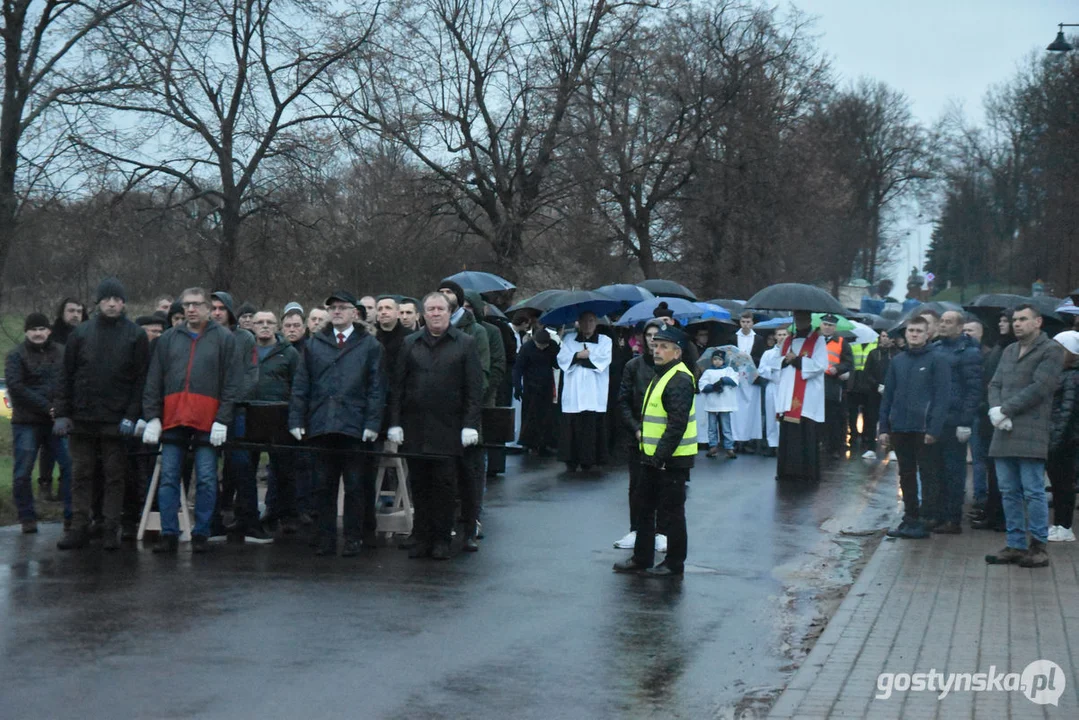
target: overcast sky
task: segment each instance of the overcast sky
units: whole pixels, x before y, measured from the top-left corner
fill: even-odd
[[[883,81],[909,96],[915,115],[928,125],[936,121],[953,101],[961,102],[968,118],[982,121],[981,101],[991,85],[1012,79],[1020,63],[1033,51],[1041,52],[1054,39],[1058,22],[1079,23],[1079,2],[1074,0],[795,0],[794,6],[816,18],[814,29],[820,49],[831,59],[833,68],[846,83],[865,76]],[[911,265],[917,255],[918,235],[917,221],[912,217],[910,245]],[[910,266],[903,262],[890,275],[902,289]],[[922,251],[928,246],[930,226],[920,226]]]

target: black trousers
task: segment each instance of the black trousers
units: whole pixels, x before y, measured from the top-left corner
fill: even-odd
[[[485,462],[483,447],[471,446],[463,449],[462,455],[458,462],[460,466],[457,482],[458,486],[458,494],[461,506],[461,520],[467,529],[474,527],[476,521],[480,520],[485,482],[484,466]]]
[[[1076,498],[1075,486],[1076,478],[1076,448],[1065,441],[1061,446],[1050,449],[1047,460],[1046,469],[1052,486],[1053,502],[1053,524],[1072,529]]]
[[[365,502],[363,487],[364,478],[373,456],[348,451],[370,450],[372,445],[355,438],[338,434],[331,434],[314,438],[312,442],[316,447],[342,452],[317,452],[319,484],[318,493],[319,521],[319,533],[323,542],[334,542],[337,532],[337,504],[339,481],[343,481],[345,494],[343,516],[344,536],[346,540],[362,540],[365,528],[364,523],[368,514],[363,506]]]
[[[689,480],[689,469],[660,469],[646,464],[637,485],[637,532],[633,556],[639,565],[650,567],[654,564],[656,527],[657,519],[666,527],[668,545],[664,563],[673,570],[683,570],[688,545],[685,512],[686,484]]]
[[[825,443],[828,453],[842,452],[846,450],[847,416],[844,402],[840,400],[825,400]]]
[[[940,482],[942,470],[941,454],[938,445],[925,445],[923,433],[891,433],[890,438],[891,444],[896,453],[899,469],[899,480],[904,502],[904,520],[916,520],[923,516],[931,519],[941,506]],[[922,500],[919,504],[919,473],[921,478]]]
[[[69,438],[73,469],[72,481],[73,528],[79,530],[88,528],[92,514],[94,475],[99,459],[103,470],[103,516],[107,527],[117,527],[121,521],[127,472],[127,454],[123,439],[119,434],[115,423],[82,423],[75,424],[75,433]]]
[[[409,461],[409,480],[414,508],[413,534],[417,542],[432,544],[436,542],[450,542],[455,510],[455,496],[458,462],[455,458],[425,460],[414,459]]]

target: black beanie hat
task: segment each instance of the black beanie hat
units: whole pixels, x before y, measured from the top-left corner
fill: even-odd
[[[674,313],[668,306],[667,302],[661,302],[653,311],[653,316],[657,318],[666,317],[673,319]]]
[[[257,308],[249,302],[243,302],[240,306],[236,313],[238,317],[248,314],[253,314],[257,312]]]
[[[43,313],[37,312],[32,312],[25,318],[24,327],[24,331],[41,327],[50,328],[50,323],[47,317]]]
[[[451,290],[456,297],[458,309],[459,308],[463,307],[465,300],[465,294],[461,286],[457,282],[450,280],[444,280],[439,283],[438,289],[446,288]]]
[[[95,304],[101,302],[104,298],[117,297],[126,303],[126,292],[120,281],[114,277],[107,277],[99,283],[95,297]]]
[[[184,314],[185,310],[180,300],[175,300],[170,306],[168,313],[168,318],[172,318],[175,314]]]

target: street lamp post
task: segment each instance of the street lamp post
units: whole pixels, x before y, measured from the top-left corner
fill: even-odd
[[[1058,23],[1058,32],[1054,41],[1047,46],[1046,50],[1053,52],[1070,52],[1074,47],[1065,38],[1063,30],[1064,27],[1079,27],[1079,23]]]

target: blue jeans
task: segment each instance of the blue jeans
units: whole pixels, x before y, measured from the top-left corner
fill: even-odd
[[[162,535],[179,535],[180,531],[178,520],[179,505],[181,497],[181,476],[188,448],[187,442],[194,440],[201,443],[209,441],[209,433],[201,432],[189,427],[167,429],[163,434],[161,450],[161,470],[159,479],[158,498]],[[207,445],[199,445],[194,448],[196,485],[195,522],[192,534],[210,537],[210,527],[217,495],[217,450]]]
[[[14,461],[13,476],[13,496],[20,521],[36,519],[32,487],[32,474],[39,450],[46,446],[61,470],[60,491],[63,504],[63,515],[66,520],[72,518],[71,478],[72,468],[67,439],[52,434],[50,425],[44,424],[20,424],[11,424],[13,439]]]
[[[987,468],[986,466],[988,447],[980,435],[981,427],[987,419],[979,416],[975,418],[972,428],[972,434],[970,440],[970,448],[972,461],[973,481],[973,499],[975,503],[986,503],[988,495]]]
[[[1044,487],[1045,460],[1012,457],[1008,458],[994,458],[999,487],[1005,515],[1007,546],[1022,550],[1027,548],[1027,529],[1035,541],[1046,543],[1048,530],[1048,507]]]
[[[709,447],[715,447],[719,444],[720,438],[720,426],[722,429],[722,436],[723,448],[726,450],[733,450],[734,444],[731,426],[730,412],[710,412],[707,413],[708,419],[708,433]]]

